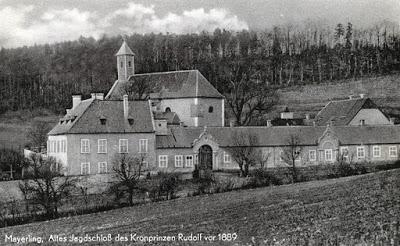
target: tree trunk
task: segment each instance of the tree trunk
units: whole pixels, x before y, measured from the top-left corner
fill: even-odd
[[[292,182],[295,183],[297,182],[297,172],[295,164],[295,160],[293,160],[292,163],[292,178],[293,178]]]

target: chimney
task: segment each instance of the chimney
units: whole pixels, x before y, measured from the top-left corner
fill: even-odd
[[[366,95],[362,93],[358,95],[361,97],[359,98],[364,98],[365,96]]]
[[[349,95],[349,99],[352,100],[354,96],[353,95]]]
[[[91,93],[91,98],[93,99],[104,100],[104,93]]]
[[[360,122],[360,126],[364,126],[365,125],[365,121],[366,120],[362,119],[358,122]]]
[[[129,107],[128,100],[128,95],[123,95],[123,105],[124,115],[124,119],[127,120],[128,118]]]
[[[272,127],[272,121],[271,120],[267,120],[267,127]]]
[[[73,95],[72,98],[72,109],[74,109],[80,104],[82,96],[81,98],[81,95]]]

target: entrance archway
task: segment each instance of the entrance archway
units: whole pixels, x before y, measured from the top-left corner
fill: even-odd
[[[212,148],[208,145],[204,145],[199,148],[199,155],[198,153],[199,159],[199,169],[202,170],[212,170],[213,164],[213,153]]]

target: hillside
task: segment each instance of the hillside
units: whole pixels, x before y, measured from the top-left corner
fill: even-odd
[[[42,110],[27,111],[29,110],[23,110],[12,112],[7,112],[4,114],[0,115],[0,148],[5,148],[20,149],[24,147],[24,145],[28,143],[27,134],[29,129],[31,125],[34,120],[38,120],[47,122],[51,125],[54,125],[58,122],[59,116],[56,115],[47,110],[40,109]]]
[[[238,237],[234,242],[238,245],[249,243],[253,240],[260,245],[268,245],[278,241],[281,245],[292,245],[340,243],[353,246],[356,242],[365,242],[373,244],[380,242],[388,245],[391,239],[397,246],[399,242],[400,200],[400,169],[383,172],[345,178],[247,190],[243,190],[212,195],[192,197],[114,210],[96,214],[80,216],[0,229],[2,235],[26,236],[26,232],[34,232],[31,236],[43,236],[46,241],[50,234],[68,236],[74,234],[78,236],[102,234],[106,235],[110,233],[113,237],[119,234],[130,237],[130,233],[151,236],[158,235],[162,236],[184,234],[218,235],[218,233],[237,233]],[[208,244],[204,241],[194,243],[184,242],[167,243],[174,245],[201,245]],[[215,241],[213,245],[220,245],[222,241]],[[232,241],[225,245],[233,245]]]
[[[283,89],[280,91],[281,95],[280,109],[284,106],[288,106],[290,110],[303,113],[307,112],[316,114],[318,111],[331,100],[348,98],[351,95],[359,96],[362,93],[371,98],[387,113],[400,116],[400,74],[395,74],[393,75],[365,78],[354,80],[344,80],[339,82],[294,86]]]

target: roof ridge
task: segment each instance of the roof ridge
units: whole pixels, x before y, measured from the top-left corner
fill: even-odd
[[[131,75],[130,78],[139,75],[137,76],[144,75],[161,74],[177,73],[190,72],[195,72],[199,70],[195,69],[192,69],[190,70],[183,70],[171,71],[155,72],[142,73],[138,74]]]

